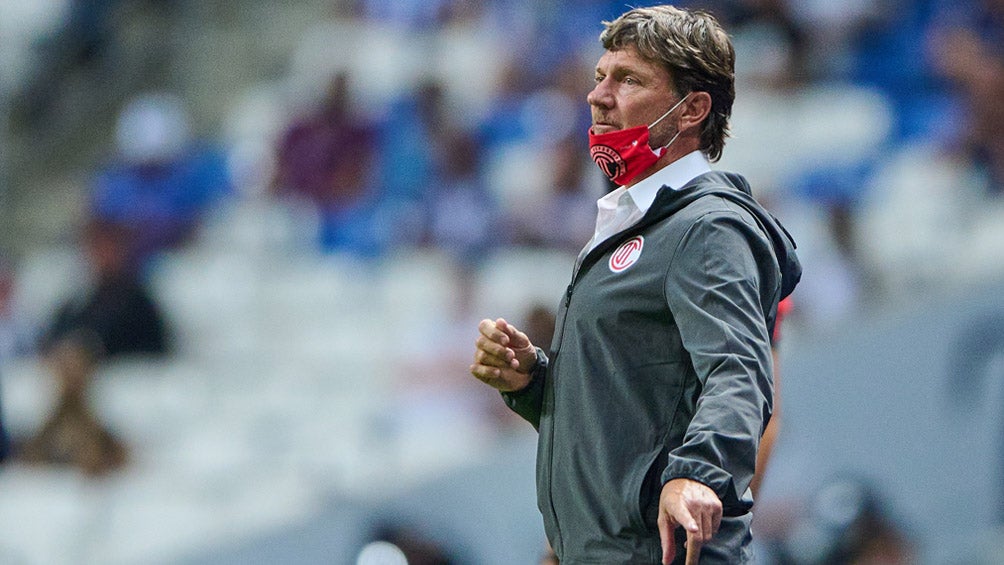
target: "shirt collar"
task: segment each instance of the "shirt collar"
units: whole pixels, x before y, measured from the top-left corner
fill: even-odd
[[[627,191],[636,205],[643,213],[647,212],[661,187],[666,186],[675,190],[680,189],[693,179],[700,175],[711,171],[710,163],[705,154],[699,150],[696,150],[667,165],[649,177],[630,187]]]

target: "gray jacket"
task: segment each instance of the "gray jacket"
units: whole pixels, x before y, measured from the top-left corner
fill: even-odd
[[[750,560],[751,484],[758,444],[772,410],[772,367],[769,341],[779,300],[791,292],[801,273],[791,237],[750,195],[748,183],[738,175],[715,172],[703,174],[679,190],[661,189],[648,213],[635,225],[600,244],[583,259],[561,303],[549,356],[540,351],[529,387],[503,396],[510,407],[538,429],[537,487],[546,533],[563,565],[582,563],[661,563],[661,549],[656,521],[662,484],[678,476],[696,480],[712,488],[723,502],[724,516],[720,530],[702,552],[702,563],[742,563]],[[682,563],[684,532],[677,528],[677,560]]]

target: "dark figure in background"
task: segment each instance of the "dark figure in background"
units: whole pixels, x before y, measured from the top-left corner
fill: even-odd
[[[120,468],[126,461],[126,447],[102,423],[92,408],[88,395],[99,368],[110,360],[129,355],[162,356],[168,352],[168,337],[162,313],[141,280],[129,259],[128,246],[131,234],[124,227],[112,224],[93,223],[86,230],[82,240],[94,273],[94,286],[59,307],[52,323],[44,333],[39,349],[44,362],[56,379],[58,387],[57,403],[40,430],[19,449],[20,458],[26,462],[72,465],[89,474],[99,475]]]
[[[166,326],[162,313],[138,273],[136,266],[130,259],[128,243],[132,238],[132,231],[120,225],[95,222],[85,228],[83,243],[94,277],[93,286],[83,293],[60,306],[50,326],[43,334],[41,347],[44,352],[63,342],[71,341],[89,349],[95,359],[107,359],[127,354],[165,354],[168,349]]]
[[[377,132],[375,125],[353,114],[349,74],[342,72],[332,77],[319,107],[294,121],[281,138],[276,153],[276,168],[272,182],[272,192],[279,197],[307,202],[319,212],[322,221],[321,245],[326,251],[345,248],[364,253],[373,253],[373,217]]]
[[[345,72],[334,75],[317,110],[292,123],[284,135],[279,146],[273,188],[278,195],[293,195],[304,198],[321,207],[336,206],[348,206],[358,201],[366,192],[366,172],[372,163],[373,129],[358,121],[351,111],[350,85],[348,76]]]
[[[50,126],[45,120],[52,112],[71,79],[72,72],[79,68],[94,68],[108,63],[115,48],[115,24],[121,8],[125,3],[120,0],[71,0],[66,3],[65,15],[59,26],[50,34],[39,39],[34,45],[36,56],[40,63],[34,66],[31,76],[15,98],[12,110],[15,125],[25,129]]]
[[[92,188],[90,210],[93,219],[131,231],[125,249],[129,260],[141,269],[159,252],[182,247],[194,237],[205,213],[231,191],[230,178],[223,153],[193,138],[188,111],[180,97],[167,93],[146,93],[136,97],[123,108],[116,127],[118,153],[113,161],[99,170]]]
[[[710,162],[721,157],[734,97],[734,50],[726,33],[711,16],[665,5],[631,10],[607,26],[600,37],[605,50],[595,68],[595,87],[587,97],[594,123],[589,133],[592,158],[618,187],[600,200],[596,232],[580,255],[559,311],[549,354],[502,318],[481,321],[471,374],[500,391],[508,405],[538,430],[537,491],[547,536],[561,563],[701,563],[731,564],[752,562],[752,483],[759,441],[773,409],[771,337],[779,301],[791,293],[801,274],[792,241],[780,224],[752,198],[749,184],[740,175],[710,170]]]
[[[821,485],[805,513],[793,526],[790,533],[777,544],[774,561],[780,565],[907,565],[916,562],[914,543],[903,526],[894,518],[880,492],[868,480],[856,477],[844,477]],[[967,549],[961,553],[967,556],[956,563],[982,562],[968,559]]]
[[[946,4],[945,13],[939,14],[931,34],[931,47],[934,71],[953,88],[966,110],[965,123],[960,127],[962,152],[976,170],[986,177],[988,196],[1004,197],[1004,137],[1001,132],[1004,125],[1004,64],[1004,0],[981,0],[961,8],[952,4]]]

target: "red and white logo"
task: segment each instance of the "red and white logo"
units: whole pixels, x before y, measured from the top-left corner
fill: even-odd
[[[636,236],[619,246],[612,254],[609,261],[609,267],[612,272],[618,273],[622,272],[632,266],[639,258],[643,248],[644,240],[643,236]]]
[[[606,145],[596,145],[590,148],[590,153],[591,157],[605,175],[611,179],[615,179],[622,175],[627,166],[620,154],[614,149]]]

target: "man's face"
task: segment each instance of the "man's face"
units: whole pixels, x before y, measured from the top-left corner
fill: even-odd
[[[642,125],[649,125],[665,113],[679,98],[675,92],[669,72],[660,65],[644,60],[633,47],[607,52],[598,60],[595,73],[595,88],[586,96],[591,108],[593,134],[601,134]],[[652,145],[663,144],[676,132],[670,116],[654,127],[651,133]]]

